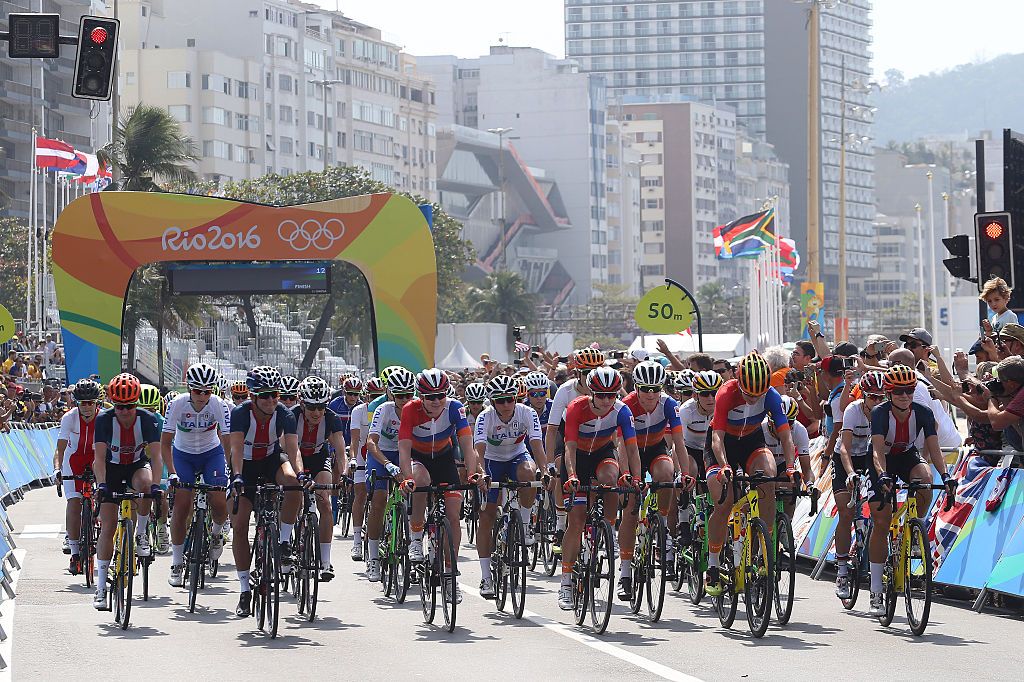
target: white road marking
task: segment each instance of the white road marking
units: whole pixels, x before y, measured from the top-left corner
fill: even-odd
[[[36,524],[34,525],[26,525],[17,536],[21,538],[56,538],[60,537],[63,527],[59,524]]]
[[[6,682],[14,677],[12,671],[13,665],[12,656],[14,628],[14,617],[17,598],[4,601],[0,609],[0,626],[6,635],[5,639],[0,642],[0,656],[5,664],[0,673],[0,681]],[[17,594],[17,585],[22,569],[9,569],[11,577],[11,587]],[[24,567],[26,554],[25,549],[14,549],[13,553],[19,565]]]
[[[546,617],[524,609],[523,618],[531,621],[543,627],[591,648],[636,666],[662,678],[674,682],[703,682],[700,678],[694,677],[621,648],[580,631],[574,626],[552,620]],[[460,582],[459,584],[463,592],[490,603],[495,603],[480,596],[478,590]]]

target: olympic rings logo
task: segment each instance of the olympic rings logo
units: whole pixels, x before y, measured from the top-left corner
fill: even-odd
[[[330,218],[321,224],[319,220],[311,219],[303,221],[301,225],[295,220],[283,220],[278,227],[277,232],[280,239],[286,242],[296,251],[305,251],[311,247],[317,250],[324,251],[329,249],[345,235],[345,225],[338,218]]]

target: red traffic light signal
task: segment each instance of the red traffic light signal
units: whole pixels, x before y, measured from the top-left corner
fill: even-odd
[[[992,240],[999,240],[1003,235],[1005,230],[1004,225],[994,220],[987,223],[984,228],[984,233],[986,237]]]
[[[978,257],[978,284],[980,290],[989,279],[996,277],[1003,278],[1012,289],[1014,276],[1013,239],[1010,212],[975,213],[975,222]]]
[[[80,24],[72,95],[77,98],[97,100],[109,100],[111,96],[119,22],[117,20],[103,17],[82,16]]]
[[[102,45],[108,39],[108,34],[105,28],[101,27],[95,27],[90,33],[90,40],[97,45]]]

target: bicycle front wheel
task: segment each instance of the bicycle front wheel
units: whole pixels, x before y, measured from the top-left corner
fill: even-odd
[[[205,564],[207,536],[205,526],[204,510],[200,509],[195,514],[190,530],[188,563],[189,577],[189,611],[194,612],[198,591],[200,587]]]
[[[454,543],[448,518],[443,518],[436,527],[437,537],[437,552],[435,559],[441,579],[442,609],[448,632],[453,632],[456,626],[456,621],[458,601],[457,594],[459,589],[458,584],[458,571],[457,567],[458,557]],[[450,561],[450,565],[446,565],[446,561]]]
[[[351,528],[352,514],[352,508],[354,492],[351,486],[346,485],[342,490],[338,500],[339,508],[339,517],[338,524],[340,529],[341,537],[348,537]]]
[[[436,559],[438,552],[436,545],[436,536],[432,533],[426,533],[423,539],[424,545],[424,560],[418,563],[416,569],[419,573],[421,605],[424,621],[429,624],[433,622],[436,614],[437,598],[437,590],[440,579],[440,573]]]
[[[508,544],[511,539],[511,522],[506,514],[501,513],[495,521],[492,534],[492,545],[491,568],[496,607],[499,611],[503,611],[508,597],[509,589],[508,552]]]
[[[773,599],[772,593],[775,582],[774,564],[772,554],[771,537],[766,525],[759,517],[751,520],[748,527],[749,561],[746,566],[744,593],[748,623],[752,635],[756,638],[761,638],[765,633],[770,619]]]
[[[395,601],[400,604],[405,601],[411,580],[411,565],[408,554],[408,548],[410,532],[408,518],[404,503],[399,503],[395,506],[394,515],[396,521],[393,525],[393,538],[391,546],[396,557],[395,569],[396,573],[395,588]]]
[[[598,635],[606,630],[610,617],[615,596],[615,567],[614,544],[611,526],[603,520],[594,529],[593,552],[591,556],[589,576],[589,599],[592,626]]]
[[[662,614],[666,590],[668,585],[666,548],[667,540],[667,529],[664,517],[655,513],[649,531],[648,551],[646,558],[646,585],[648,614],[651,622],[658,622]]]
[[[468,499],[468,507],[466,519],[466,523],[468,540],[470,544],[475,544],[476,533],[478,524],[480,504],[477,489],[469,490]]]
[[[850,597],[841,601],[845,609],[850,610],[855,606],[860,592],[864,569],[867,565],[867,549],[872,529],[869,525],[865,530],[859,528],[855,529],[854,544],[849,558],[848,569]]]
[[[897,599],[896,588],[895,563],[896,559],[892,536],[889,534],[888,544],[889,548],[886,562],[883,568],[884,613],[879,619],[880,625],[888,627],[894,619]]]
[[[781,625],[788,623],[791,617],[793,608],[796,576],[796,559],[792,526],[788,516],[784,513],[778,513],[776,517],[775,584],[774,596],[776,620]]]
[[[307,519],[303,535],[301,569],[301,591],[299,609],[300,614],[304,612],[308,621],[312,622],[315,618],[320,573],[318,525],[315,518]]]
[[[517,619],[521,619],[525,608],[526,586],[526,575],[528,559],[522,523],[514,518],[510,523],[505,551],[506,571],[508,578],[509,591],[511,595],[514,615]]]
[[[393,595],[394,586],[395,558],[391,552],[394,516],[390,508],[386,507],[381,535],[378,544],[379,548],[378,553],[378,563],[381,573],[381,582],[385,597]]]
[[[738,602],[738,595],[735,584],[735,570],[732,543],[727,539],[720,553],[720,564],[719,568],[721,589],[721,594],[711,596],[712,604],[719,617],[721,625],[726,628],[731,628],[735,620]]]
[[[256,617],[258,629],[263,631],[266,620],[266,606],[268,590],[264,573],[266,546],[266,527],[260,524],[256,529],[252,555],[252,571],[251,576],[253,613]]]
[[[638,523],[635,541],[635,553],[632,561],[631,574],[632,591],[629,600],[630,611],[634,614],[638,614],[643,604],[649,567],[648,563],[650,547],[650,528],[646,525],[646,521]]]
[[[909,538],[909,550],[904,559],[904,593],[908,623],[913,634],[919,636],[923,634],[928,624],[932,595],[932,564],[930,546],[924,524],[917,518],[907,521],[907,531]]]
[[[266,603],[267,623],[270,635],[273,640],[278,634],[280,595],[280,568],[281,562],[278,529],[276,524],[271,524],[267,529],[263,571],[265,583],[267,587]]]
[[[134,522],[129,518],[125,523],[121,541],[121,551],[117,571],[119,575],[120,611],[117,621],[123,631],[129,627],[134,573],[135,571],[134,530]]]
[[[87,588],[91,588],[94,584],[95,558],[95,539],[92,500],[83,498],[82,503],[82,517],[80,555]]]

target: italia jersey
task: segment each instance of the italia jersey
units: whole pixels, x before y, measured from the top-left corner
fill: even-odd
[[[335,433],[344,432],[338,415],[329,408],[325,411],[322,418],[315,424],[309,423],[305,418],[301,405],[297,405],[291,409],[296,423],[296,431],[300,453],[303,457],[327,454],[327,447],[329,443],[329,437]]]
[[[453,438],[471,434],[464,407],[461,402],[447,398],[440,415],[433,419],[427,415],[421,399],[417,398],[406,403],[403,407],[399,432],[399,440],[411,440],[413,454],[435,455],[453,447]]]
[[[187,454],[202,454],[221,446],[220,436],[229,434],[229,418],[223,401],[215,395],[211,395],[206,405],[199,411],[194,408],[189,394],[185,393],[175,398],[167,407],[162,432],[174,434],[173,447]]]
[[[284,405],[278,404],[268,420],[261,423],[254,415],[255,407],[250,399],[231,410],[231,434],[236,432],[244,434],[243,449],[243,460],[258,461],[271,456],[278,455],[283,451],[280,442],[281,436],[296,434],[296,424],[294,416]]]
[[[376,434],[378,438],[377,444],[380,450],[388,452],[397,452],[401,416],[398,412],[393,401],[385,401],[372,411],[372,418],[369,429],[369,434]]]
[[[150,412],[142,408],[136,408],[136,414],[133,423],[125,428],[117,419],[115,409],[111,408],[101,412],[95,419],[94,443],[104,443],[107,447],[106,461],[114,464],[129,465],[143,460],[146,455],[145,450],[147,445],[159,442],[160,430],[155,416]]]
[[[328,409],[334,412],[339,421],[340,428],[346,445],[349,445],[351,441],[351,414],[352,408],[346,403],[343,391],[339,396],[335,397],[328,405]]]
[[[884,436],[888,456],[898,456],[916,451],[915,441],[919,433],[923,433],[925,438],[937,435],[936,422],[933,412],[929,407],[916,402],[911,403],[910,413],[906,421],[899,421],[893,413],[891,402],[887,401],[873,408],[871,416],[871,436],[880,435]]]
[[[682,426],[685,446],[696,450],[704,450],[708,429],[712,419],[712,415],[706,415],[700,412],[696,399],[690,399],[679,406],[679,418]]]
[[[84,467],[90,465],[94,458],[94,436],[97,416],[95,413],[92,420],[87,421],[83,419],[77,407],[64,414],[60,421],[58,440],[63,440],[67,442],[64,456],[64,460],[69,466],[67,473],[71,473],[72,469],[80,470]]]
[[[518,403],[509,421],[503,421],[493,406],[485,410],[476,418],[474,437],[474,445],[485,444],[484,459],[499,461],[511,461],[528,451],[528,441],[541,440],[541,421],[533,407]]]
[[[665,449],[665,436],[682,432],[682,427],[678,412],[678,402],[673,398],[662,393],[657,404],[651,412],[645,412],[640,403],[639,398],[636,392],[632,392],[622,401],[632,414],[638,447],[642,449],[650,448]]]
[[[593,410],[590,397],[582,396],[572,401],[566,410],[565,419],[565,443],[576,442],[578,452],[593,453],[610,446],[615,433],[618,431],[625,443],[636,443],[637,437],[631,411],[621,400],[616,400],[609,411],[604,415],[599,416]]]
[[[715,410],[711,426],[712,431],[723,431],[727,434],[736,437],[744,437],[761,430],[761,424],[770,413],[778,431],[790,428],[782,403],[780,394],[773,388],[769,388],[766,394],[758,398],[755,403],[749,404],[744,400],[736,378],[726,382],[717,393]]]

